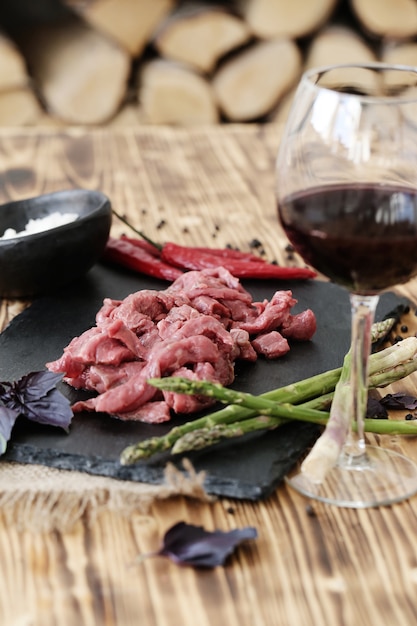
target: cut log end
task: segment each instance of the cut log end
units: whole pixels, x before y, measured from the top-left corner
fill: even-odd
[[[250,29],[242,19],[229,13],[221,7],[196,4],[184,8],[180,8],[169,17],[159,30],[154,39],[154,45],[162,57],[186,63],[203,72],[208,73],[212,72],[220,58],[234,49],[248,42],[251,37]]]
[[[308,50],[305,65],[306,68],[318,67],[331,64],[356,63],[364,63],[377,61],[377,57],[375,53],[360,34],[346,27],[336,26],[331,26],[322,30],[312,41]]]
[[[20,42],[30,66],[34,81],[42,96],[47,110],[50,114],[71,124],[99,124],[107,122],[118,110],[125,96],[130,70],[131,60],[127,52],[87,25],[76,20],[58,25],[45,26],[34,30]]]
[[[147,63],[141,71],[139,77],[139,83],[138,98],[147,121],[152,124],[167,124],[189,126],[199,124],[213,124],[219,121],[218,111],[211,86],[204,78],[188,68],[166,60],[157,59]]]
[[[129,52],[132,56],[136,57],[140,55],[149,41],[153,33],[160,23],[175,6],[175,0],[64,0],[65,4],[75,11],[88,23],[94,28],[111,38]]]
[[[299,49],[293,41],[285,39],[278,39],[265,42],[259,42],[225,63],[218,71],[213,78],[213,86],[220,108],[229,121],[240,122],[255,120],[264,116],[271,112],[283,96],[299,79],[301,72],[301,54]]]
[[[31,89],[27,88],[15,88],[10,90],[0,91],[0,126],[21,126],[37,124],[42,115],[42,109],[40,104]]]
[[[328,20],[337,4],[337,0],[243,0],[243,13],[254,34],[258,37],[263,38],[286,37],[295,39],[309,35],[316,31]]]
[[[11,39],[0,32],[0,90],[5,90],[25,87],[29,84],[29,79],[25,61],[23,56]]]
[[[417,3],[413,0],[351,0],[352,9],[366,32],[368,32],[377,37],[397,39],[405,39],[413,37],[417,34]]]

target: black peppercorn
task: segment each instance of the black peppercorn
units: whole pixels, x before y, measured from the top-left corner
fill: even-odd
[[[316,515],[316,513],[313,507],[309,504],[307,504],[305,509],[308,516],[311,517],[315,517]]]

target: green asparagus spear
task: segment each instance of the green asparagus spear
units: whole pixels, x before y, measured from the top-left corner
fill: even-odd
[[[219,383],[216,383],[204,380],[191,380],[186,378],[176,377],[168,377],[166,378],[159,378],[149,379],[148,383],[160,389],[182,394],[197,395],[202,395],[213,398],[227,405],[241,406],[253,410],[253,413],[263,415],[283,418],[284,419],[294,419],[316,423],[323,418],[322,412],[302,405],[296,405],[286,402],[277,402],[261,396],[256,396],[245,392],[241,392],[225,387]]]
[[[262,415],[257,417],[230,424],[218,424],[211,428],[203,428],[187,433],[178,439],[172,448],[171,454],[179,454],[191,450],[199,450],[213,445],[227,438],[237,438],[246,434],[260,430],[274,429],[282,425],[286,421],[279,418],[271,417]]]
[[[219,424],[212,428],[202,428],[188,433],[177,439],[171,450],[171,454],[181,454],[186,452],[199,450],[213,445],[227,438],[236,438],[249,433],[261,430],[270,430],[275,429],[283,425],[287,420],[262,415],[257,417],[247,419],[236,423],[228,424]],[[365,431],[369,433],[387,434],[394,435],[417,435],[417,421],[393,420],[365,418]],[[323,414],[322,418],[317,420],[316,424],[325,425],[327,422],[328,414]]]

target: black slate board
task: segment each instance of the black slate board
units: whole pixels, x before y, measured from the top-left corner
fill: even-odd
[[[138,289],[164,289],[167,283],[97,264],[82,282],[38,300],[14,319],[0,336],[0,380],[14,380],[31,371],[44,369],[45,363],[58,358],[69,341],[94,324],[95,315],[105,297],[120,299]],[[22,420],[17,422],[4,459],[37,464],[130,480],[157,484],[163,480],[165,464],[168,459],[182,469],[181,459],[164,454],[129,467],[120,466],[119,454],[128,445],[145,438],[164,433],[182,420],[178,418],[167,424],[152,425],[134,422],[126,423],[102,414],[76,414],[68,435],[57,429]],[[295,344],[286,356],[276,361],[259,360],[256,364],[237,364],[234,387],[257,394],[339,366],[348,348],[350,331],[350,307],[347,293],[337,286],[316,281],[277,282],[273,281],[243,281],[244,286],[252,293],[254,300],[270,298],[276,289],[291,289],[298,302],[293,311],[313,308],[318,320],[318,329],[313,341]],[[298,423],[265,433],[258,433],[236,441],[223,442],[210,450],[187,455],[197,471],[206,470],[205,487],[208,493],[229,497],[255,500],[269,495],[317,435],[316,426]],[[378,311],[379,318],[401,302],[394,294],[383,294]],[[81,396],[63,383],[60,388],[72,401]]]

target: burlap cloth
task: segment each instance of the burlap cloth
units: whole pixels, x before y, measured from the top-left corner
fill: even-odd
[[[20,530],[47,532],[53,530],[68,531],[80,519],[89,524],[93,523],[101,512],[111,510],[127,516],[135,512],[146,514],[155,500],[181,495],[208,501],[213,499],[205,493],[203,484],[205,477],[203,472],[196,473],[190,462],[183,460],[184,472],[180,471],[171,464],[167,463],[163,484],[153,485],[129,481],[125,481],[73,471],[61,470],[40,465],[3,462],[1,466],[0,479],[0,509],[6,520]]]

